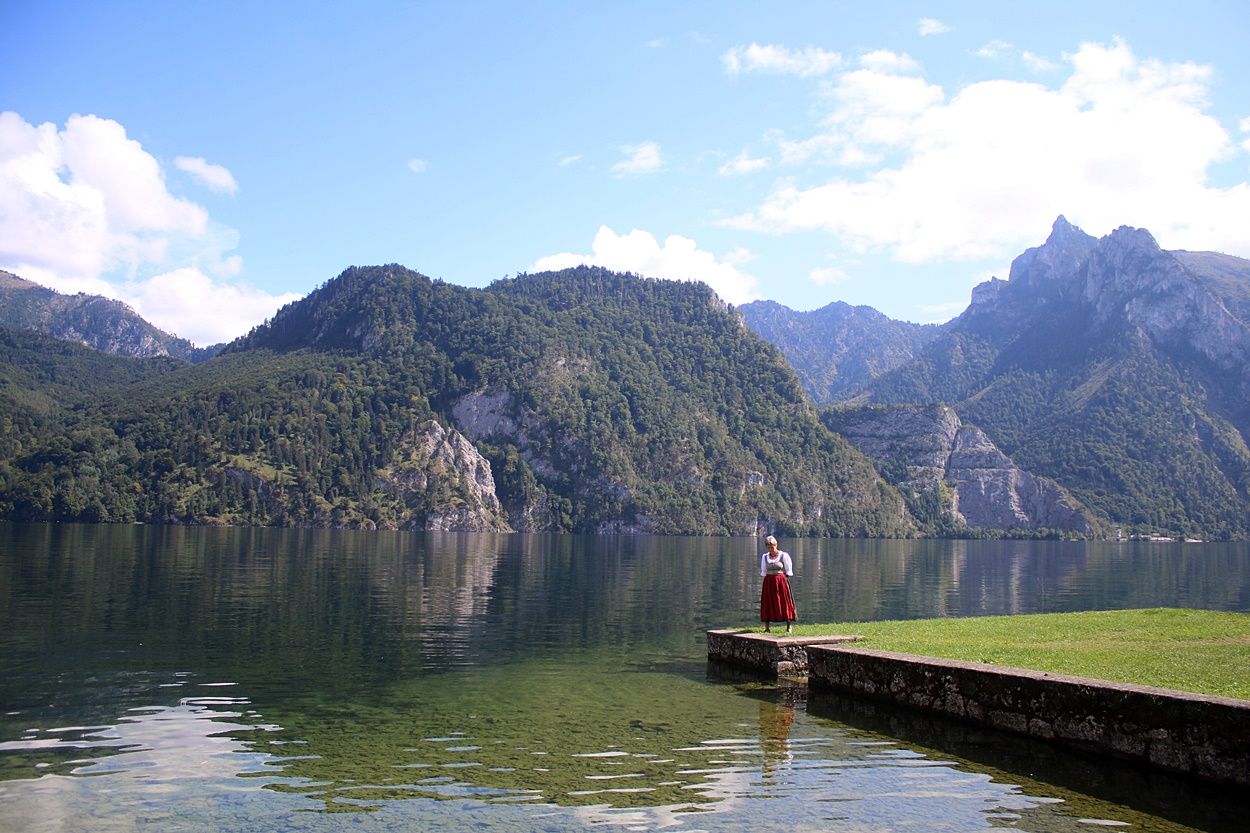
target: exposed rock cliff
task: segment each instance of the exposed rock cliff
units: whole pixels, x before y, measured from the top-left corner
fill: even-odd
[[[443,531],[513,531],[505,518],[496,492],[490,464],[466,438],[457,431],[445,429],[435,421],[429,421],[404,443],[392,464],[378,473],[377,482],[381,490],[397,495],[410,509],[401,527]]]
[[[502,438],[515,444],[525,457],[526,461],[536,474],[545,477],[555,477],[559,474],[552,461],[542,454],[531,436],[536,436],[544,432],[538,416],[531,412],[523,414],[514,396],[506,390],[472,392],[453,403],[452,412],[458,425],[473,440],[497,440]]]
[[[1069,495],[1055,483],[1020,470],[978,427],[964,425],[952,408],[940,405],[923,406],[881,406],[836,409],[826,412],[826,423],[880,464],[882,471],[913,501],[924,495],[939,495],[945,510],[961,525],[993,529],[1053,529],[1088,534],[1094,528]]]

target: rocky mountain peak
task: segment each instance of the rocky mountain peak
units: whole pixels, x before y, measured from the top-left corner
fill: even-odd
[[[1064,280],[1075,273],[1098,244],[1098,240],[1070,223],[1064,216],[1060,215],[1053,224],[1051,234],[1043,245],[1026,250],[1012,262],[1009,281],[1021,285],[1026,285],[1052,294],[1056,291],[1062,291]]]
[[[1153,236],[1147,230],[1121,226],[1099,242],[1088,259],[1084,273],[1083,298],[1096,308],[1098,320],[1106,321],[1123,313],[1133,320],[1133,310],[1143,312],[1147,308],[1184,306],[1195,287],[1175,257],[1161,250]]]

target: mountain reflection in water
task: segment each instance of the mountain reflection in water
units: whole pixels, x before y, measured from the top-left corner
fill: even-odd
[[[1164,830],[1234,830],[1246,808],[1232,797],[1091,762],[1074,780],[1071,766],[1002,738],[978,745],[898,724],[897,712],[866,718],[862,707],[809,696],[805,688],[747,678],[707,666],[703,633],[710,627],[753,623],[758,595],[758,553],[753,540],[5,525],[0,537],[0,830],[114,830],[155,823],[162,830],[457,829],[476,824],[516,830],[579,830],[589,825],[696,830],[1088,829],[1092,823]],[[1245,547],[983,542],[794,541],[796,602],[805,621],[1161,606],[1249,609],[1250,564]],[[1016,755],[981,756],[987,746]]]

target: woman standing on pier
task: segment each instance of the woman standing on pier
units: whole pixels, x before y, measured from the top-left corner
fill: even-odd
[[[790,555],[786,552],[779,550],[776,538],[769,535],[766,539],[766,552],[761,555],[761,574],[764,578],[761,595],[760,619],[765,623],[765,632],[770,631],[771,621],[786,621],[786,633],[792,632],[792,624],[796,614],[787,576],[793,576],[793,565]]]

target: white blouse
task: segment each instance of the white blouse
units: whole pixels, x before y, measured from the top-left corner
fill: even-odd
[[[794,576],[791,557],[787,552],[779,550],[777,559],[770,559],[768,552],[762,553],[760,572],[761,576],[768,576],[770,573],[777,574],[783,573],[788,576]]]

